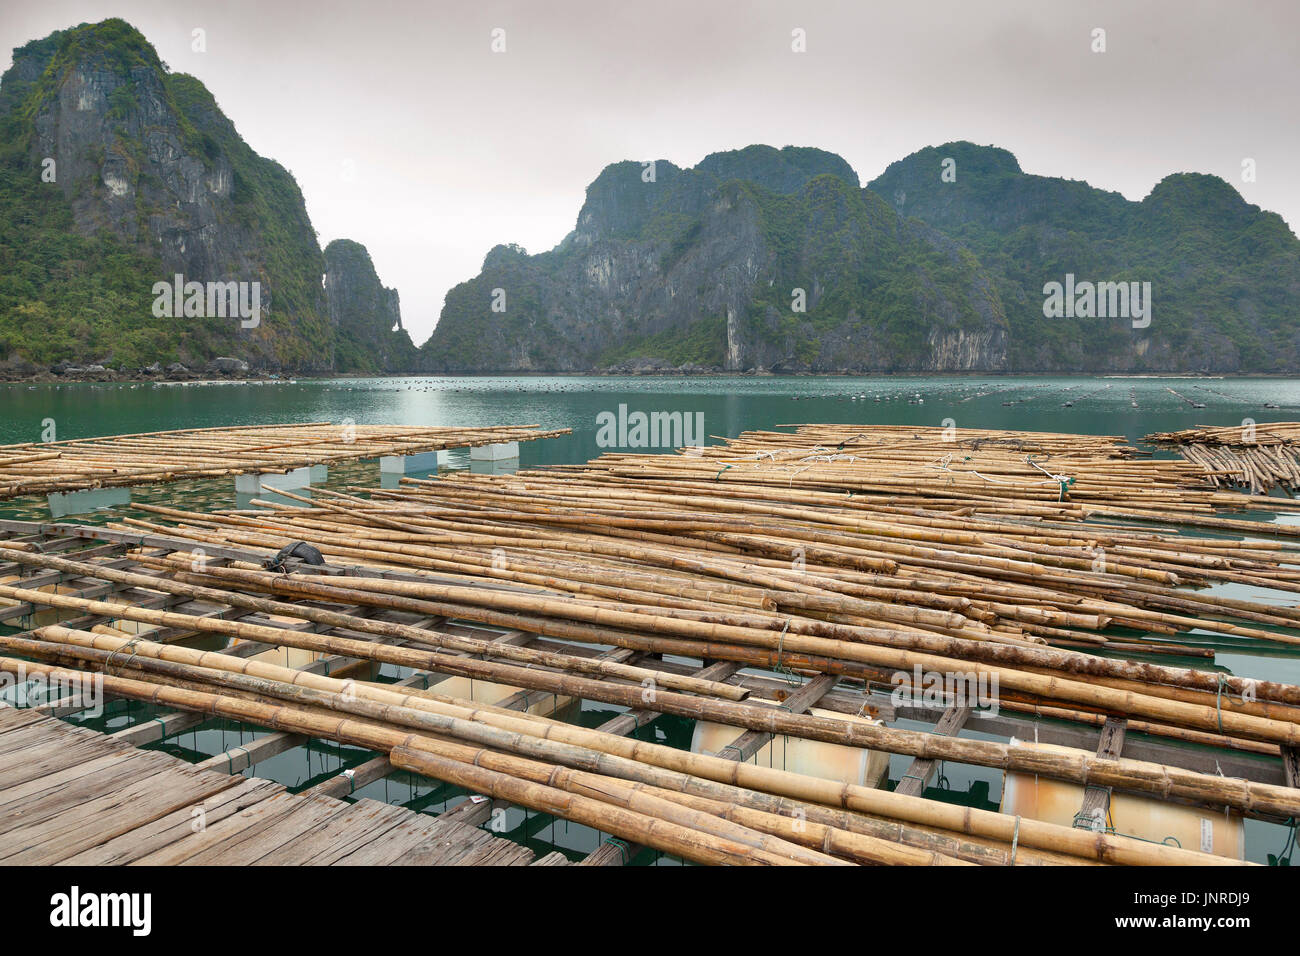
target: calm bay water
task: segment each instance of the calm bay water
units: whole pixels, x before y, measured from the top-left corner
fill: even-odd
[[[1300,379],[1141,379],[1078,377],[911,377],[815,378],[765,377],[554,377],[343,379],[264,385],[152,385],[148,384],[0,385],[0,444],[40,441],[50,419],[60,439],[193,427],[311,421],[450,426],[521,424],[573,428],[570,437],[521,444],[520,466],[582,462],[598,455],[597,416],[626,405],[628,411],[702,413],[706,435],[733,436],[744,430],[807,422],[938,425],[951,418],[958,426],[1121,435],[1136,443],[1147,433],[1195,426],[1300,419]],[[1283,648],[1194,634],[1180,639],[1217,648],[1216,665],[1235,674],[1300,683],[1300,655]],[[295,788],[306,787],[366,758],[364,752],[316,741],[258,764],[255,772]],[[584,827],[512,809],[505,833],[545,851],[559,847],[576,856],[595,848],[601,836]],[[436,813],[460,792],[396,774],[356,793]],[[136,501],[178,502],[181,507],[235,507],[233,482],[185,482],[135,492]],[[1001,786],[1000,773],[987,769],[949,766],[947,799],[996,810]],[[168,742],[164,749],[195,759],[238,745],[250,731],[212,722]],[[1247,820],[1247,857],[1262,863],[1283,844],[1287,833],[1280,827]],[[687,746],[691,732],[686,721],[665,717],[638,733],[645,739]],[[369,461],[331,469],[331,483],[378,483],[378,464]],[[138,722],[148,708],[116,703],[99,725],[112,730]],[[46,518],[43,498],[0,503],[0,517]],[[1260,594],[1236,586],[1221,588],[1224,593],[1294,604],[1294,595]],[[614,714],[600,705],[588,705],[574,718],[593,726]],[[909,761],[894,757],[889,774],[897,782]]]
[[[950,417],[958,426],[1120,434],[1134,440],[1149,432],[1202,424],[1229,425],[1246,419],[1294,420],[1300,413],[1300,379],[1176,379],[871,377],[867,378],[735,377],[582,377],[570,376],[319,380],[276,385],[12,384],[0,387],[0,443],[41,440],[44,419],[53,418],[59,439],[160,429],[353,418],[358,423],[428,425],[535,424],[575,429],[572,437],[525,445],[520,464],[575,462],[596,456],[596,415],[627,403],[629,410],[701,412],[710,435],[733,435],[742,430],[802,422],[846,422],[935,425]],[[1197,410],[1168,389],[1207,406]]]

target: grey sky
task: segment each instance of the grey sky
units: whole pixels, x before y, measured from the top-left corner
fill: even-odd
[[[278,160],[296,175],[321,242],[348,237],[367,245],[383,282],[400,290],[404,320],[418,345],[435,325],[447,289],[477,272],[489,247],[515,241],[533,252],[552,247],[573,227],[587,184],[611,161],[660,158],[691,166],[709,152],[756,143],[810,145],[841,153],[866,181],[917,148],[961,138],[1009,148],[1028,172],[1077,178],[1138,200],[1171,171],[1204,171],[1225,177],[1250,201],[1300,223],[1295,94],[1300,87],[1300,5],[1291,0],[1064,2],[1049,0],[894,0],[890,2],[663,0],[639,4],[615,0],[402,2],[321,0],[135,0],[22,3],[0,0],[0,49],[7,67],[11,47],[77,23],[121,15],[145,33],[171,68],[199,76],[255,151]],[[1257,182],[1242,182],[1241,163],[1246,156],[1257,161]],[[491,30],[506,29],[506,53],[490,52]],[[790,51],[794,28],[807,30],[807,53]],[[1108,52],[1093,54],[1090,33],[1105,28]],[[207,52],[191,52],[191,30],[206,30]]]

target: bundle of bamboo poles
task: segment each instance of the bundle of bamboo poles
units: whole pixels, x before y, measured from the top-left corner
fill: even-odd
[[[1300,486],[1300,423],[1279,422],[1225,427],[1201,427],[1173,432],[1153,433],[1143,440],[1157,445],[1170,447],[1188,461],[1203,469],[1206,479],[1215,487],[1231,487],[1259,496],[1280,487],[1293,497]]]
[[[639,483],[652,481],[744,485],[788,492],[888,496],[900,505],[915,503],[931,510],[1080,520],[1098,515],[1229,530],[1250,530],[1249,524],[1217,515],[1224,510],[1294,510],[1300,502],[1270,498],[1264,504],[1248,496],[1222,491],[1223,464],[1147,458],[1116,436],[1068,435],[993,430],[899,426],[801,425],[793,432],[747,432],[720,445],[684,449],[676,456],[645,454],[607,454],[587,464],[557,468],[589,475],[597,472]]]
[[[772,447],[804,448],[814,444],[851,450],[903,449],[923,447],[939,450],[955,446],[974,450],[999,449],[1043,455],[1064,455],[1122,459],[1134,458],[1140,454],[1136,448],[1126,444],[1123,436],[948,427],[835,424],[820,423],[780,426],[784,428],[795,428],[795,432],[749,431],[727,442],[727,448],[765,451]]]
[[[261,513],[196,513],[156,506],[141,508],[182,524],[179,531],[190,540],[273,550],[287,540],[308,540],[338,562],[429,570],[542,588],[575,601],[624,601],[722,621],[742,615],[767,629],[782,628],[791,614],[816,619],[791,623],[789,633],[830,634],[839,626],[897,629],[988,644],[1094,646],[1186,654],[1190,649],[1167,638],[1190,631],[1296,644],[1300,611],[1272,604],[1199,594],[1184,587],[1233,582],[1291,591],[1300,590],[1300,572],[1286,563],[1297,547],[1291,540],[1243,542],[1175,535],[1117,523],[1075,523],[897,508],[865,497],[808,496],[765,487],[740,490],[689,481],[622,481],[598,472],[591,475],[459,476],[370,492],[370,500],[323,490],[310,508],[284,507]],[[126,527],[150,531],[175,530],[154,522],[129,518]]]
[[[687,449],[679,456],[644,454],[607,454],[589,464],[565,468],[587,474],[597,470],[621,478],[775,486],[789,490],[882,495],[936,509],[952,510],[973,507],[1024,515],[1122,514],[1136,517],[1150,514],[1165,519],[1214,514],[1218,508],[1246,507],[1239,496],[1215,491],[1205,467],[1189,461],[1145,459],[1110,436],[1061,436],[968,429],[804,425],[795,433],[747,432],[723,445]]]
[[[1269,422],[1244,425],[1220,426],[1203,426],[1170,432],[1157,432],[1145,436],[1143,441],[1148,443],[1173,444],[1195,443],[1221,445],[1271,445],[1300,443],[1300,422]]]
[[[208,428],[132,434],[90,439],[0,446],[0,499],[22,495],[228,476],[254,472],[285,472],[301,467],[389,456],[409,455],[438,450],[541,439],[569,433],[569,429],[541,430],[538,425],[475,427],[426,427],[318,423]]]

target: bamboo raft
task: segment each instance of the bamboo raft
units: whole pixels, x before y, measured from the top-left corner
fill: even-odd
[[[1219,508],[1240,507],[1240,498],[1216,492],[1203,466],[1187,461],[1153,459],[1119,437],[911,426],[799,425],[795,432],[747,432],[722,444],[690,449],[687,455],[605,454],[594,462],[569,469],[588,472],[597,467],[617,476],[683,478],[720,483],[771,484],[787,488],[879,495],[920,502],[927,508],[951,510],[977,505],[986,510],[1033,514],[1032,504],[1042,504],[1039,513],[1134,513],[1139,510],[1162,513],[1211,515]]]
[[[1202,468],[1206,478],[1213,486],[1239,489],[1254,495],[1263,495],[1280,488],[1293,497],[1300,486],[1300,423],[1280,422],[1226,427],[1205,427],[1148,435],[1144,440],[1158,446],[1170,447],[1188,461]]]
[[[251,473],[284,473],[303,467],[382,457],[420,454],[439,450],[542,439],[569,433],[570,429],[542,430],[536,425],[462,428],[335,424],[318,422],[301,424],[207,428],[144,433],[44,443],[28,443],[0,446],[0,500],[19,496],[233,476]]]
[[[129,741],[77,727],[32,710],[0,709],[0,865],[40,865],[526,865],[536,862],[532,850],[455,819],[434,818],[373,800],[344,801],[323,793],[292,794],[276,782],[197,767],[164,753],[136,749]]]
[[[766,486],[774,500],[841,501],[844,495],[891,499],[878,510],[895,512],[910,505],[930,512],[1000,514],[1015,520],[1057,519],[1071,522],[1109,519],[1245,533],[1259,529],[1259,522],[1226,517],[1229,511],[1296,511],[1300,503],[1286,498],[1260,498],[1221,490],[1219,470],[1190,460],[1152,459],[1119,437],[900,426],[801,425],[796,432],[747,432],[721,445],[685,449],[683,455],[607,454],[584,465],[556,467],[556,471],[596,474],[635,484],[690,482],[696,488],[741,487],[747,496]],[[1296,534],[1273,527],[1269,534]]]
[[[114,695],[374,749],[381,767],[396,767],[599,828],[631,843],[711,863],[1232,862],[1184,848],[1135,840],[1112,826],[1082,828],[939,804],[920,793],[943,759],[1084,787],[1080,812],[1109,805],[1111,791],[1274,821],[1295,818],[1299,687],[1156,663],[1162,654],[1211,656],[1192,631],[1250,642],[1298,643],[1295,608],[1188,591],[1227,582],[1294,592],[1298,583],[1287,526],[1251,524],[1251,542],[1159,532],[1150,524],[1233,522],[1213,515],[1228,497],[1185,487],[1199,480],[1177,469],[1138,514],[1099,520],[1113,505],[948,492],[926,504],[840,486],[843,467],[892,468],[929,438],[889,435],[872,447],[858,440],[850,462],[806,462],[836,434],[785,436],[755,456],[753,434],[711,454],[712,481],[699,478],[700,456],[607,456],[582,466],[508,476],[457,475],[391,489],[355,489],[255,511],[201,513],[144,505],[158,520],[131,519],[104,529],[8,522],[0,559],[15,579],[0,585],[0,621],[26,617],[25,633],[0,639],[0,670],[26,666],[75,677],[98,673]],[[895,792],[746,762],[778,738],[913,758]],[[1007,473],[1025,450],[1092,467],[1098,500],[1110,469],[1132,457],[1103,438],[963,435],[978,456],[990,445]],[[733,728],[734,740],[709,755],[627,740],[627,733],[662,713]],[[1003,713],[993,716],[949,697],[918,707],[920,671],[997,677]],[[630,713],[593,730],[534,711],[545,696],[624,706]],[[309,540],[329,563],[267,570],[263,563],[288,540]],[[287,648],[344,664],[326,673],[241,654],[241,648]],[[371,680],[378,665],[410,669],[398,688]],[[836,471],[769,480],[787,461]],[[236,641],[217,653],[184,645],[194,634]],[[457,693],[413,687],[415,675],[440,675]],[[514,691],[488,702],[472,698],[475,681]],[[965,726],[1013,739],[1011,744],[955,736]],[[891,721],[921,716],[933,731],[899,730]],[[591,862],[615,862],[602,847]]]
[[[753,434],[705,454],[603,457],[585,465],[505,476],[458,474],[390,489],[358,488],[244,510],[207,513],[140,505],[151,516],[102,527],[1,522],[0,621],[23,621],[24,633],[0,638],[0,670],[102,679],[110,695],[374,750],[379,772],[396,767],[595,828],[620,840],[584,861],[611,865],[643,846],[699,863],[1019,864],[1033,863],[1232,864],[1236,858],[1131,836],[1108,816],[1112,793],[1237,820],[1293,821],[1299,809],[1300,686],[1159,662],[1173,658],[1211,660],[1218,639],[1268,646],[1300,643],[1297,608],[1196,591],[1221,582],[1292,592],[1300,588],[1293,528],[1219,517],[1219,509],[1244,497],[1210,491],[1186,463],[1148,462],[1092,436],[1022,436],[966,436],[983,474],[1001,466],[1007,485],[990,495],[979,477],[939,489],[882,483],[916,439],[886,435],[884,464],[857,446],[854,461],[801,462],[833,432],[755,443]],[[943,803],[923,795],[942,760],[1081,788],[1075,825]],[[753,762],[759,751],[803,742],[911,759],[895,790]],[[712,752],[687,752],[627,736],[664,713],[731,728],[732,741]],[[999,712],[916,684],[935,672],[998,680]],[[1043,453],[1079,466],[1063,500],[1037,495],[1025,456]],[[598,728],[577,727],[538,707],[545,700],[588,700],[627,711]],[[288,649],[352,669],[325,673],[243,653],[244,648]],[[300,539],[322,550],[326,565],[263,566],[284,544]],[[1213,527],[1218,537],[1173,533],[1160,525]],[[219,652],[190,647],[194,636],[228,641]],[[376,681],[376,667],[398,668],[398,685]],[[899,719],[925,721],[928,731],[890,726]],[[1000,739],[959,737],[968,728]],[[1087,504],[1073,500],[1086,477]]]

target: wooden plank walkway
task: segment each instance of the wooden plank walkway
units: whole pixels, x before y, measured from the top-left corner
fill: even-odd
[[[162,752],[138,750],[124,741],[25,709],[0,706],[0,865],[124,865],[527,865],[534,862],[533,851],[476,827],[367,799],[351,803],[321,794],[292,794],[274,781],[203,770]]]

